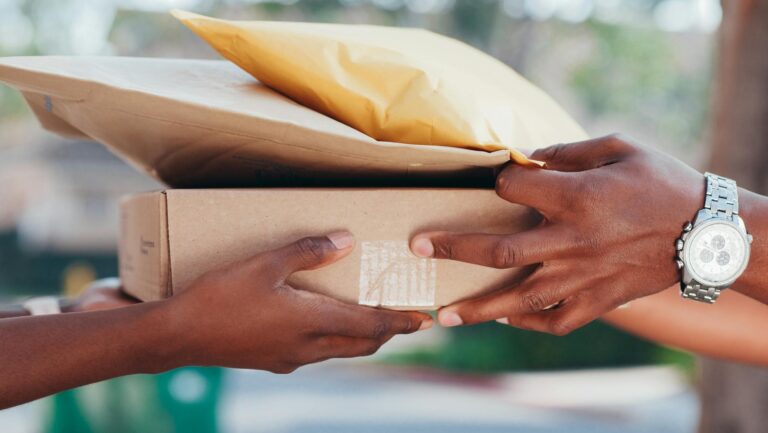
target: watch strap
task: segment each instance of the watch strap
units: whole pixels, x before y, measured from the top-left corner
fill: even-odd
[[[738,202],[738,187],[734,180],[707,172],[705,174],[706,183],[705,200],[704,210],[708,212],[713,218],[717,218],[732,222],[738,214],[739,209]],[[681,282],[681,294],[683,298],[712,304],[717,300],[723,288],[703,285],[697,281],[693,280],[688,282]]]
[[[711,216],[731,221],[733,221],[735,215],[739,214],[738,195],[738,188],[734,180],[707,172],[705,175],[706,182],[705,203],[704,208]]]
[[[721,293],[721,289],[719,288],[703,286],[697,282],[693,281],[689,284],[683,284],[681,294],[683,298],[711,304],[715,303]]]

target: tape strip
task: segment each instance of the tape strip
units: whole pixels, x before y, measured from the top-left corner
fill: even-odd
[[[407,241],[367,241],[361,243],[362,254],[361,259],[359,287],[359,304],[370,306],[412,307],[432,307],[435,303],[436,282],[437,277],[435,260],[418,258],[411,253]]]

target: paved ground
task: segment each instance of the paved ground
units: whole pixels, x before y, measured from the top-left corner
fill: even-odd
[[[434,371],[381,366],[357,362],[333,362],[302,369],[291,375],[281,376],[260,372],[229,370],[225,376],[220,409],[221,433],[534,433],[690,433],[694,431],[698,408],[695,395],[675,371],[664,368],[651,368],[477,377],[453,375]],[[42,406],[37,403],[0,412],[0,433],[38,433]],[[176,377],[169,387],[177,399],[191,401],[204,392],[205,383],[193,370]]]
[[[234,433],[396,433],[494,433],[498,432],[559,433],[687,433],[694,431],[698,408],[695,395],[673,371],[665,369],[641,369],[555,374],[509,375],[487,378],[453,376],[426,371],[363,367],[353,364],[336,364],[300,370],[295,376],[279,377],[257,372],[236,372],[228,377],[229,397],[222,402],[224,431]]]

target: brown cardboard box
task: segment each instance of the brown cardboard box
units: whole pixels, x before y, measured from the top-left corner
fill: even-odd
[[[356,234],[357,244],[352,254],[334,265],[318,270],[297,273],[288,281],[299,287],[315,290],[347,302],[401,309],[431,309],[509,285],[525,275],[526,269],[502,270],[449,261],[417,258],[408,251],[408,238],[422,230],[449,230],[494,233],[510,233],[533,227],[541,217],[524,207],[511,204],[497,197],[492,190],[464,189],[211,189],[205,190],[171,190],[141,194],[126,198],[122,204],[122,229],[120,241],[120,274],[127,291],[145,301],[164,298],[179,292],[193,280],[207,271],[288,243],[305,236],[324,234],[346,228]]]

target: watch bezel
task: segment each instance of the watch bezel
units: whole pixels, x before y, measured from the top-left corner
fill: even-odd
[[[694,225],[691,231],[685,234],[682,239],[684,242],[683,248],[679,255],[684,264],[684,281],[689,281],[693,280],[703,285],[714,287],[725,288],[729,286],[741,276],[747,267],[750,257],[750,243],[748,235],[743,228],[743,224],[739,217],[735,217],[739,220],[733,222],[717,218],[712,218]],[[743,241],[745,254],[743,260],[734,276],[727,280],[719,281],[713,281],[705,278],[698,274],[691,265],[691,261],[689,255],[692,243],[689,241],[696,237],[699,233],[705,230],[709,227],[718,224],[727,225],[732,227],[739,235]]]

